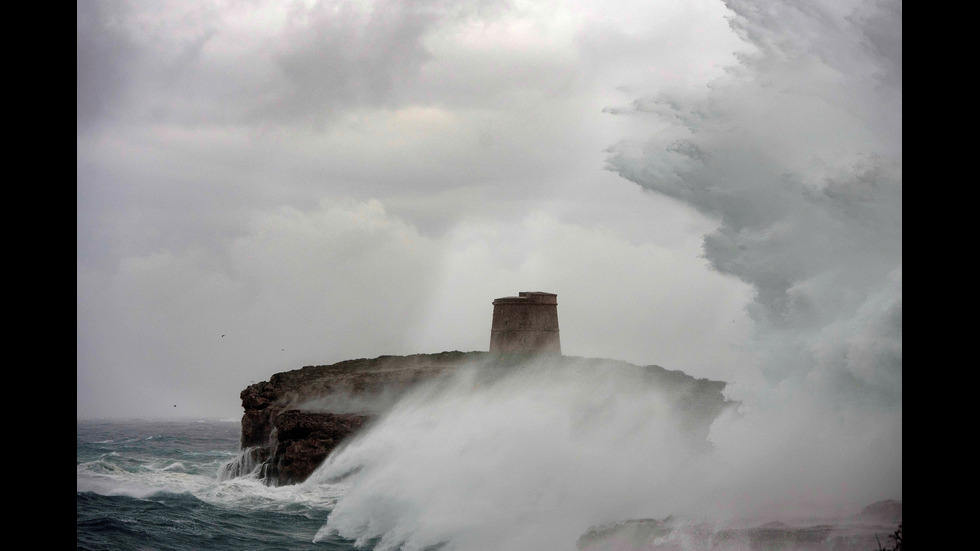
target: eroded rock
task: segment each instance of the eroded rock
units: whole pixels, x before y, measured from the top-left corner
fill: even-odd
[[[387,410],[407,391],[422,382],[450,375],[466,364],[496,370],[516,369],[535,355],[453,351],[449,352],[350,360],[326,366],[310,366],[273,375],[269,380],[251,385],[241,392],[243,408],[241,444],[242,453],[237,462],[226,467],[222,476],[255,474],[270,485],[294,484],[306,480],[332,451]],[[708,431],[713,420],[732,403],[723,397],[724,382],[696,378],[679,371],[670,371],[656,365],[638,366],[621,361],[564,356],[551,356],[541,360],[549,363],[548,368],[572,368],[576,369],[607,368],[632,370],[645,382],[663,390],[668,406],[682,429],[696,441],[708,445]]]

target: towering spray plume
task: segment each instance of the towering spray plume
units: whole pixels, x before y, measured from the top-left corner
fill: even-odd
[[[747,406],[742,422],[717,428],[715,443],[732,446],[728,457],[750,463],[757,458],[771,458],[768,482],[799,498],[869,500],[901,497],[902,355],[902,13],[900,0],[827,2],[759,2],[728,0],[731,25],[751,49],[740,56],[740,64],[698,97],[679,97],[663,91],[611,113],[661,117],[671,127],[643,143],[620,143],[611,149],[608,167],[643,188],[685,203],[718,221],[717,230],[703,237],[704,256],[717,271],[737,277],[756,289],[748,310],[754,326],[753,350],[760,378],[733,372],[731,389]]]
[[[630,518],[664,517],[698,501],[715,479],[707,436],[711,422],[731,405],[722,395],[724,383],[695,378],[655,366],[640,366],[609,360],[533,355],[520,362],[477,362],[461,366],[452,376],[428,381],[416,387],[372,426],[329,457],[305,484],[342,485],[342,494],[316,539],[338,535],[373,545],[380,551],[442,549],[446,551],[524,551],[575,548],[576,540],[592,526]]]
[[[634,370],[609,366],[557,370],[546,361],[491,376],[475,368],[401,401],[379,424],[324,463],[318,483],[349,475],[350,488],[339,500],[320,535],[334,532],[366,542],[378,537],[379,549],[422,549],[447,542],[446,549],[486,550],[569,549],[589,525],[632,518],[661,518],[674,513],[764,515],[767,504],[783,515],[813,511],[812,506],[850,504],[852,513],[874,500],[902,498],[901,4],[898,0],[826,2],[754,2],[730,0],[731,24],[752,50],[702,97],[676,97],[664,91],[612,113],[661,116],[676,124],[643,143],[621,143],[610,149],[609,168],[642,187],[689,205],[718,221],[718,229],[704,238],[704,255],[715,269],[751,284],[757,293],[748,308],[755,326],[752,347],[760,374],[733,370],[729,396],[744,404],[739,415],[720,414],[711,426],[707,447],[695,439],[670,407],[679,397],[647,382]]]

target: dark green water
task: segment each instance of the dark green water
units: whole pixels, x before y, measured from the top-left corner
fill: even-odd
[[[335,498],[321,488],[271,488],[249,478],[219,481],[220,467],[238,455],[240,425],[237,421],[159,422],[143,421],[77,422],[77,550],[138,550],[179,551],[202,550],[354,550],[353,542],[334,537],[313,544],[314,535],[325,522]]]

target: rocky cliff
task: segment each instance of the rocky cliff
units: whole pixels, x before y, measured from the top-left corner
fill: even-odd
[[[463,365],[478,365],[490,369],[510,369],[522,364],[529,357],[493,355],[487,352],[454,352],[350,360],[331,365],[306,367],[273,375],[269,380],[251,385],[241,392],[243,409],[241,444],[242,452],[239,459],[226,467],[223,477],[231,477],[254,473],[271,485],[293,484],[305,480],[335,447],[379,416],[406,391],[421,382],[450,375]],[[624,367],[643,370],[644,376],[662,386],[673,398],[672,406],[684,426],[691,434],[706,437],[711,423],[729,402],[721,395],[726,383],[695,378],[678,371],[670,371],[655,365],[641,367],[619,361],[561,356],[547,361],[558,363],[556,367],[618,364]]]

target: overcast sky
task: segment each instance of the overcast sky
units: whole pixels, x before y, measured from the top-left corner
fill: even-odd
[[[493,298],[534,290],[557,293],[563,353],[649,364],[729,382],[731,397],[746,401],[746,413],[791,405],[800,420],[840,416],[832,437],[875,441],[863,454],[899,453],[886,482],[901,493],[902,293],[901,5],[900,0],[775,2],[700,0],[536,2],[381,0],[281,2],[240,0],[195,2],[89,1],[77,3],[77,417],[241,417],[240,390],[282,371],[354,358],[488,348]],[[802,427],[783,414],[729,433],[728,438],[751,438]]]

